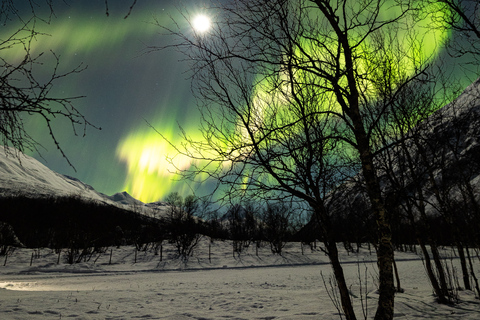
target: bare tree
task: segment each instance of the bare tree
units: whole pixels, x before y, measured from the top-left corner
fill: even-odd
[[[39,144],[28,132],[25,126],[26,119],[36,118],[44,121],[45,125],[52,140],[64,158],[73,167],[61,147],[51,122],[60,119],[64,119],[72,124],[73,133],[77,135],[77,126],[81,126],[81,130],[84,135],[88,127],[94,127],[72,103],[80,97],[62,97],[54,94],[52,90],[56,84],[68,77],[80,72],[85,68],[81,65],[70,71],[63,73],[59,71],[60,59],[54,52],[34,54],[31,49],[31,42],[44,35],[37,30],[37,22],[43,18],[37,15],[38,4],[32,1],[28,1],[31,8],[31,16],[27,19],[20,15],[16,6],[13,1],[3,0],[0,9],[0,18],[4,24],[11,23],[20,24],[19,28],[11,34],[5,35],[0,38],[0,52],[6,52],[13,49],[23,50],[23,57],[10,58],[0,57],[0,135],[1,143],[6,146],[11,146],[22,152],[26,149],[36,150]],[[47,15],[47,21],[53,12],[51,1],[45,1],[46,5],[50,7],[50,16]],[[41,73],[49,74],[48,77]],[[4,149],[9,153],[9,149]]]
[[[26,0],[22,3],[11,0],[1,0],[0,5],[0,21],[4,26],[14,24],[20,25],[13,33],[0,36],[0,53],[15,49],[23,50],[23,57],[13,59],[0,55],[0,138],[3,145],[13,147],[21,152],[28,150],[37,150],[39,144],[29,133],[25,126],[26,119],[36,118],[43,120],[51,139],[59,151],[69,164],[74,167],[64,152],[53,128],[52,122],[64,120],[71,123],[74,135],[78,134],[78,127],[84,136],[88,127],[94,127],[74,105],[75,101],[82,96],[66,97],[60,96],[53,92],[54,87],[60,82],[84,70],[84,66],[80,65],[72,70],[65,72],[60,72],[60,58],[53,52],[32,53],[31,43],[41,37],[49,36],[39,31],[37,26],[40,21],[48,23],[54,14],[54,0],[37,1]],[[128,18],[138,0],[133,0],[125,17]],[[109,16],[108,0],[105,0],[106,15]],[[40,13],[42,8],[49,8],[45,13]],[[17,152],[9,149],[4,149],[8,152]]]
[[[225,222],[228,223],[228,227],[229,235],[232,241],[233,251],[234,255],[239,254],[246,248],[248,248],[257,235],[257,222],[255,218],[255,213],[256,209],[250,202],[245,204],[232,204],[225,214]]]
[[[479,132],[478,127],[480,119],[479,114],[475,107],[478,102],[478,81],[467,88],[459,99],[455,100],[438,113],[437,118],[441,117],[441,130],[437,130],[436,139],[440,141],[444,154],[440,173],[435,176],[431,175],[430,182],[434,200],[434,207],[450,230],[452,244],[455,245],[460,260],[463,277],[464,288],[468,290],[472,289],[469,277],[476,278],[473,269],[469,270],[467,261],[469,244],[473,243],[471,238],[477,233],[469,228],[469,224],[477,220],[479,203],[475,196],[476,190],[472,182],[480,173],[480,168],[477,163],[478,151],[475,145]]]
[[[5,25],[9,22],[18,20],[23,21],[34,19],[46,20],[47,21],[52,17],[53,13],[53,0],[34,1],[32,0],[17,1],[13,0],[1,0],[0,5],[0,21]],[[43,17],[39,13],[41,7],[48,7],[49,11]],[[24,12],[20,10],[22,6],[29,8]],[[28,15],[27,19],[24,18]],[[23,13],[28,12],[27,14]]]
[[[377,165],[385,185],[384,190],[390,208],[404,215],[414,231],[424,257],[426,271],[439,303],[451,303],[455,300],[449,287],[446,271],[438,250],[438,244],[434,236],[433,229],[428,211],[432,196],[439,174],[445,169],[447,149],[443,142],[445,136],[442,128],[448,125],[449,120],[442,116],[443,110],[438,110],[446,104],[448,93],[444,92],[439,95],[439,90],[444,91],[447,87],[438,78],[430,77],[437,80],[432,83],[426,73],[425,76],[415,80],[409,86],[405,86],[385,114],[385,119],[379,122],[376,128],[379,146],[390,146],[382,149],[376,154]]]
[[[431,14],[435,15],[438,11],[449,12],[448,14],[435,17],[437,21],[436,28],[448,28],[449,31],[453,31],[455,35],[451,40],[449,51],[452,56],[459,57],[469,56],[478,62],[480,53],[480,3],[476,0],[424,0],[424,5],[432,8]]]
[[[292,222],[291,220],[294,213],[293,209],[288,207],[285,203],[278,203],[276,204],[267,204],[266,208],[264,208],[262,216],[262,222],[264,223],[263,236],[268,243],[270,244],[271,252],[275,254],[282,255],[282,251],[292,233]]]
[[[199,207],[199,199],[192,195],[185,197],[185,199],[175,191],[166,197],[165,201],[168,205],[167,216],[167,229],[169,232],[170,241],[174,243],[179,257],[186,262],[192,254],[201,237],[195,215]]]
[[[390,5],[383,1],[313,0],[294,1],[236,0],[223,5],[213,5],[212,9],[218,16],[214,29],[204,34],[167,29],[175,38],[176,43],[171,46],[182,52],[191,63],[193,91],[199,100],[203,141],[196,141],[185,135],[185,148],[179,151],[199,161],[194,169],[184,173],[187,178],[198,173],[206,173],[225,187],[225,198],[250,197],[254,199],[301,202],[310,207],[319,222],[322,236],[338,284],[343,311],[347,319],[355,318],[332,231],[330,211],[326,205],[327,199],[335,195],[337,186],[360,169],[376,227],[378,248],[377,252],[380,284],[376,319],[392,319],[394,306],[393,253],[389,215],[386,210],[373,156],[372,130],[396,97],[395,93],[422,73],[422,59],[405,51],[401,44],[405,39],[398,39],[399,29],[408,34],[411,25],[402,24],[402,18],[415,9],[410,1],[398,1],[390,15],[381,14]],[[403,68],[410,71],[407,77],[397,77],[394,72]],[[391,52],[402,49],[403,58],[397,61]],[[390,95],[377,99],[386,86],[391,89]],[[418,45],[412,33],[413,46]]]

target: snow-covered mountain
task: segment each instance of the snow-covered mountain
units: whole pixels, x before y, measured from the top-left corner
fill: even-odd
[[[22,195],[30,197],[69,196],[74,196],[89,200],[96,201],[116,206],[125,209],[133,210],[146,215],[155,216],[159,217],[159,211],[163,211],[165,207],[164,203],[159,202],[151,204],[146,204],[134,198],[124,191],[110,196],[98,192],[91,186],[75,178],[55,172],[50,169],[37,160],[29,156],[23,154],[11,148],[0,146],[0,196],[9,196]],[[155,210],[155,215],[150,211]]]
[[[104,200],[104,196],[96,191],[90,186],[82,182],[77,179],[54,172],[32,157],[22,154],[11,148],[0,146],[0,193],[3,195],[14,195],[18,194],[36,196],[42,196],[57,195],[66,196],[75,195],[96,200]]]
[[[129,194],[125,191],[114,194],[115,195],[110,196],[106,196],[106,198],[118,204],[122,204],[128,206],[134,207],[135,206],[144,206],[145,204],[139,200],[136,199]]]
[[[380,182],[384,196],[389,205],[393,207],[397,206],[404,201],[404,196],[414,194],[420,187],[427,214],[437,215],[440,207],[438,197],[461,203],[466,201],[466,191],[469,187],[473,190],[469,202],[474,198],[479,203],[480,176],[480,78],[465,89],[455,100],[436,111],[416,127],[405,134],[407,138],[404,146],[400,145],[391,147],[389,153],[390,157],[379,155],[376,159]],[[336,210],[346,212],[350,211],[345,207],[356,208],[367,206],[363,203],[367,197],[363,185],[352,182],[345,184],[343,189],[335,196]],[[363,177],[359,174],[355,180],[362,182]],[[413,168],[406,163],[413,163]]]
[[[399,209],[405,202],[405,196],[410,197],[410,201],[419,201],[416,192],[422,190],[422,204],[427,215],[434,217],[442,213],[438,210],[445,210],[439,203],[439,198],[444,201],[448,201],[448,211],[468,211],[480,201],[480,78],[465,89],[455,100],[436,111],[411,132],[405,146],[395,146],[391,148],[390,158],[376,159],[377,168],[384,198],[388,208]],[[359,229],[367,218],[370,211],[370,206],[362,175],[358,174],[329,195],[327,203],[332,217],[346,219],[341,221],[353,221],[350,231]],[[313,218],[298,234],[298,238],[304,239],[314,232],[318,225]],[[409,161],[414,163],[413,175],[410,166],[406,165]],[[412,142],[412,135],[419,137],[416,143]]]

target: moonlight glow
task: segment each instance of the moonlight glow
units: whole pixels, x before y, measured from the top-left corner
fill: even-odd
[[[197,15],[192,21],[192,27],[198,32],[203,33],[207,31],[211,28],[211,22],[210,18],[204,15]]]

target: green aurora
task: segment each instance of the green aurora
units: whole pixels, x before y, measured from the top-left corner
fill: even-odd
[[[45,52],[45,64],[39,72],[49,72],[54,57],[49,53],[50,49],[60,57],[62,71],[67,72],[81,64],[88,67],[83,72],[68,76],[64,82],[59,82],[52,93],[61,96],[86,96],[76,101],[75,105],[91,122],[103,130],[89,128],[84,138],[80,129],[77,136],[73,136],[70,124],[55,122],[54,126],[63,149],[75,166],[76,172],[71,168],[55,149],[40,119],[28,119],[29,132],[48,150],[41,150],[42,159],[37,153],[32,154],[55,171],[74,176],[91,185],[98,191],[109,194],[125,190],[136,198],[146,202],[157,201],[174,190],[184,194],[209,192],[205,186],[188,184],[184,181],[176,181],[175,168],[189,169],[192,159],[176,155],[176,150],[155,131],[159,132],[174,145],[180,145],[182,141],[180,126],[195,140],[202,140],[199,131],[199,114],[190,90],[186,64],[178,61],[181,57],[176,52],[168,51],[145,53],[147,46],[162,45],[167,39],[159,34],[160,28],[153,23],[155,18],[163,25],[171,24],[170,15],[179,21],[177,8],[170,2],[166,6],[163,2],[147,1],[136,6],[128,19],[124,19],[119,8],[111,8],[110,16],[106,17],[104,7],[93,8],[84,2],[71,1],[70,6],[57,7],[55,16],[49,24],[37,24],[37,29],[50,35],[38,36],[38,40],[31,44],[34,53]],[[438,44],[448,39],[449,32],[432,34],[427,22],[417,30],[423,35],[423,56],[431,57],[442,53]],[[5,59],[21,59],[21,50],[14,48],[7,53],[1,52]],[[192,15],[202,10],[193,4],[183,3]],[[188,22],[180,27],[188,28]],[[14,29],[7,29],[5,34]],[[173,165],[169,161],[173,157]]]
[[[40,148],[41,156],[35,152],[30,153],[55,171],[76,177],[93,186],[98,191],[109,194],[125,190],[144,201],[157,200],[166,193],[176,190],[180,192],[186,188],[184,182],[171,187],[170,176],[166,180],[161,168],[151,175],[146,187],[139,193],[132,183],[136,176],[135,171],[130,168],[137,157],[146,153],[142,149],[151,148],[162,153],[157,155],[157,159],[165,159],[165,150],[157,147],[162,144],[162,138],[147,125],[147,121],[173,141],[178,140],[178,122],[188,129],[196,126],[198,117],[185,72],[174,53],[145,53],[147,46],[161,44],[160,29],[154,23],[155,18],[161,23],[171,23],[169,15],[178,14],[175,5],[156,5],[152,3],[136,6],[129,19],[123,19],[121,8],[129,8],[118,5],[117,16],[112,12],[114,8],[110,7],[110,17],[106,16],[103,6],[93,8],[71,1],[71,7],[56,7],[56,15],[49,24],[37,22],[36,30],[47,35],[39,35],[31,46],[32,54],[44,53],[41,60],[44,64],[36,69],[39,75],[51,73],[54,60],[52,50],[60,58],[60,72],[67,72],[80,65],[87,68],[80,73],[66,77],[64,82],[57,82],[51,93],[58,97],[84,96],[73,103],[101,131],[89,127],[84,138],[82,128],[77,128],[78,135],[74,137],[70,123],[57,121],[53,123],[57,137],[76,170],[70,167],[55,149],[41,118],[27,118],[28,131],[45,149]],[[23,50],[17,47],[2,51],[2,57],[11,61],[23,58]],[[10,34],[19,26],[10,24],[5,27],[5,34]],[[135,141],[135,146],[129,147],[124,145],[130,141]]]

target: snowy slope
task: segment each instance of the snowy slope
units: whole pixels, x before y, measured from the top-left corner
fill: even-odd
[[[11,195],[20,194],[36,196],[58,195],[65,196],[74,195],[97,200],[104,200],[104,195],[97,192],[90,186],[74,178],[62,175],[51,170],[35,159],[31,157],[17,152],[11,149],[7,150],[2,146],[0,146],[0,192],[4,195]]]
[[[436,150],[429,149],[430,163],[436,163],[432,159],[432,153],[436,152],[443,157],[443,166],[440,170],[437,166],[434,176],[438,184],[448,189],[450,197],[461,203],[464,199],[458,185],[467,180],[476,191],[475,196],[477,201],[480,201],[480,172],[480,78],[465,89],[456,99],[434,113],[426,120],[419,127],[425,140],[429,138],[438,143]],[[363,177],[359,174],[355,178],[341,186],[328,200],[332,216],[346,216],[350,214],[354,216],[369,208],[368,198],[363,183]],[[424,192],[427,214],[434,216],[438,215],[438,203],[428,178],[425,173],[421,180],[415,181],[415,183],[420,183]],[[385,171],[379,169],[379,178],[383,193],[392,196],[391,182],[385,175]],[[407,161],[403,158],[393,158],[391,165],[392,171],[402,181],[401,175],[403,167],[399,165]],[[298,233],[298,237],[308,236],[316,226],[313,219]],[[397,206],[404,200],[400,197],[389,197],[389,206]],[[405,192],[411,192],[411,181],[410,176],[404,180]],[[410,153],[413,160],[421,157],[416,153],[417,147],[412,144]],[[455,155],[452,150],[452,146],[456,149]],[[439,160],[435,165],[442,165]],[[440,150],[448,150],[442,154]]]
[[[140,201],[132,197],[126,192],[117,193],[111,196],[108,196],[98,192],[92,187],[75,178],[60,174],[51,170],[37,160],[29,156],[20,153],[15,150],[11,149],[6,150],[4,146],[0,146],[0,196],[25,195],[31,197],[66,196],[74,196],[101,202],[130,210],[134,209],[140,213],[150,215],[150,210],[156,210],[155,215],[159,216],[158,212],[162,210],[163,206],[152,204],[147,205]]]

